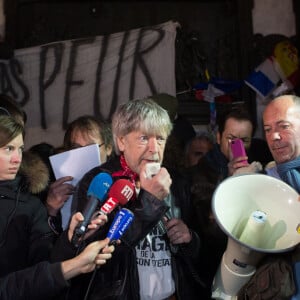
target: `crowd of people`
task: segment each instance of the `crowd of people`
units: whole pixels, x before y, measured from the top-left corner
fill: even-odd
[[[130,100],[117,108],[110,123],[91,115],[80,116],[69,124],[59,148],[43,142],[25,150],[24,139],[26,128],[27,115],[17,102],[6,95],[0,95],[0,253],[3,258],[0,262],[0,299],[59,299],[160,300],[211,299],[213,281],[227,244],[227,237],[216,221],[211,206],[215,190],[226,178],[243,174],[262,173],[278,178],[300,192],[299,158],[300,154],[300,98],[294,95],[279,96],[268,103],[263,114],[263,123],[266,141],[253,139],[257,123],[244,107],[231,108],[218,117],[216,137],[206,132],[198,132],[177,114],[178,105],[177,98],[164,93],[143,99]],[[101,204],[99,200],[87,229],[76,246],[72,241],[74,232],[85,218],[85,209],[91,200],[90,187],[95,176],[106,172],[111,178],[113,185],[122,179],[128,180],[134,188],[133,195],[124,206],[133,213],[134,219],[117,243],[112,244],[107,235],[121,207],[120,205],[108,215],[99,212]],[[92,144],[98,144],[101,164],[84,174],[76,186],[72,184],[72,175],[55,179],[49,159],[51,155]],[[234,157],[230,145],[236,139],[241,139],[246,150],[246,155]],[[290,294],[275,299],[289,299],[298,294],[297,281],[300,271],[294,268],[293,283],[295,287]],[[149,176],[149,166],[154,164],[159,166]]]

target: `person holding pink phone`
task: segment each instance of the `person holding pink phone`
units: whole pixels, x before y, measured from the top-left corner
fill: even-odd
[[[248,157],[245,149],[243,141],[240,139],[239,138],[231,140],[230,145],[230,147],[233,160],[234,159]],[[248,165],[248,161],[246,158],[239,161],[242,163],[246,166]]]
[[[206,284],[208,288],[207,294],[210,295],[210,288],[215,274],[222,256],[225,250],[227,242],[227,237],[218,226],[215,221],[211,209],[211,200],[215,189],[220,182],[239,171],[247,169],[249,165],[247,161],[248,157],[245,151],[250,147],[255,125],[248,111],[242,108],[235,108],[221,115],[218,119],[218,130],[214,147],[200,160],[196,166],[193,166],[189,173],[191,184],[192,199],[195,211],[197,215],[194,227],[199,229],[199,233],[203,240],[208,241],[204,246],[203,255],[200,271],[203,272],[202,277],[206,279]],[[233,151],[230,149],[234,144]]]
[[[254,161],[250,164],[248,161],[248,154],[246,151],[243,140],[238,138],[230,141],[229,140],[230,146],[230,160],[228,164],[228,168],[229,168],[231,175],[245,174],[250,173],[256,173],[262,171],[262,165],[259,161]]]

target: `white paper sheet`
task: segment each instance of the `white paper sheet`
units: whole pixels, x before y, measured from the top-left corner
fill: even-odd
[[[85,173],[97,166],[101,165],[99,148],[98,144],[93,144],[88,146],[78,148],[63,152],[49,157],[52,168],[56,179],[66,176],[73,176],[73,180],[71,182],[74,186],[78,183]],[[67,228],[71,214],[72,196],[70,196],[61,209],[62,219],[62,224],[63,230]]]

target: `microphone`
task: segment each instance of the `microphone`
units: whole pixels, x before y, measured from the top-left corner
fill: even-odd
[[[158,173],[160,169],[161,168],[160,163],[153,162],[151,163],[147,163],[146,166],[145,170],[146,174],[146,177],[150,179]]]
[[[80,245],[78,243],[80,238],[86,231],[89,223],[96,208],[99,203],[103,202],[106,197],[107,197],[107,193],[112,184],[112,177],[108,173],[102,172],[104,173],[100,173],[93,178],[89,186],[87,193],[88,198],[88,202],[83,212],[84,219],[81,223],[76,226],[72,239],[72,242],[75,247],[77,247]]]
[[[115,245],[116,243],[125,232],[128,228],[132,222],[134,218],[134,214],[128,209],[126,208],[122,208],[116,215],[113,220],[111,224],[106,237],[109,238],[109,245]],[[95,269],[95,271],[100,268],[99,267],[98,265]],[[93,274],[91,282],[92,281],[93,281],[94,274]]]
[[[123,206],[124,205],[131,199],[134,194],[134,187],[132,183],[128,180],[126,179],[120,179],[116,181],[115,181],[111,188],[110,189],[108,194],[108,198],[105,202],[101,207],[99,213],[100,214],[104,214],[106,215],[112,212],[119,204]]]
[[[158,173],[160,169],[161,168],[160,163],[152,162],[154,163],[147,163],[145,168],[146,176],[149,180],[150,179]],[[163,235],[167,233],[164,223],[162,220],[159,220],[158,224],[157,225],[161,234],[163,234]],[[167,220],[168,222],[171,218],[171,216],[170,216],[167,211],[164,216]]]
[[[124,208],[122,208],[116,215],[111,225],[107,234],[107,238],[110,240],[109,245],[114,245],[117,241],[124,233],[132,222],[134,218],[134,214],[128,209]],[[96,266],[94,270],[87,289],[84,299],[88,299],[91,287],[95,278],[96,273],[100,266]],[[99,250],[102,252],[103,248],[102,250]]]
[[[124,233],[132,222],[134,218],[134,214],[128,209],[126,208],[122,208],[117,214],[114,219],[111,225],[107,234],[107,238],[109,238],[110,242],[110,244],[114,244]]]

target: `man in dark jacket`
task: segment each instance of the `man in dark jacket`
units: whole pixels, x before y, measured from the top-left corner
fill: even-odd
[[[167,112],[150,99],[130,101],[120,106],[114,114],[112,125],[115,146],[118,156],[99,167],[94,168],[85,175],[79,184],[74,196],[78,202],[78,207],[83,207],[82,203],[86,198],[86,194],[90,181],[100,172],[109,172],[115,180],[126,177],[135,185],[135,195],[133,200],[129,201],[126,205],[135,215],[134,221],[121,239],[121,245],[117,246],[112,258],[106,265],[96,272],[92,282],[90,278],[78,278],[73,281],[69,294],[69,299],[83,299],[87,291],[87,284],[90,284],[90,297],[85,299],[143,300],[148,299],[158,300],[167,299],[199,299],[201,293],[198,276],[195,272],[193,266],[198,259],[200,247],[199,237],[187,225],[192,218],[188,185],[178,177],[172,177],[166,169],[160,166],[163,156],[166,140],[171,130],[172,126]],[[111,222],[112,214],[106,228],[100,231],[97,238],[102,238]],[[158,168],[149,174],[148,170],[149,164],[155,163]],[[56,259],[61,258],[56,254]]]

